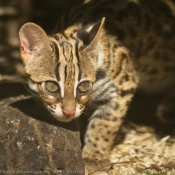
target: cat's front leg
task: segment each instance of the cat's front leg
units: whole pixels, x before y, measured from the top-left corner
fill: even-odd
[[[85,135],[85,146],[84,144],[82,155],[85,161],[86,168],[90,169],[91,170],[95,170],[103,166],[105,170],[109,168],[109,166],[105,166],[111,163],[110,162],[110,151],[111,151],[117,136],[117,132],[119,129],[122,122],[124,116],[125,116],[127,109],[123,100],[121,102],[117,102],[118,97],[111,99],[110,102],[104,104],[97,107],[97,108],[92,115]],[[130,98],[131,100],[131,95]]]
[[[103,91],[103,96],[98,94],[95,98],[93,94],[94,99],[94,103],[99,104],[95,107],[93,103],[90,105],[96,108],[95,109],[90,118],[88,126],[86,131],[85,138],[85,143],[83,148],[82,155],[85,161],[86,168],[93,169],[94,170],[103,167],[106,169],[110,168],[110,166],[105,166],[111,163],[110,160],[110,153],[115,143],[118,138],[119,130],[127,111],[129,105],[135,92],[137,86],[137,82],[133,80],[137,77],[132,73],[124,72],[118,76],[118,80],[112,81],[110,82],[115,82],[110,84],[108,90]],[[127,76],[127,81],[123,79]]]

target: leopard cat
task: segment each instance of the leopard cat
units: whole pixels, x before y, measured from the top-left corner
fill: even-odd
[[[87,128],[84,139],[84,146],[82,150],[82,156],[85,161],[87,169],[100,166],[105,165],[110,159],[110,152],[119,129],[127,112],[128,107],[136,90],[141,89],[147,92],[154,93],[165,91],[170,97],[175,83],[175,0],[169,0],[90,0],[86,1],[78,6],[73,8],[60,19],[54,33],[48,36],[42,28],[36,24],[32,23],[27,23],[22,26],[19,33],[21,48],[21,56],[25,66],[25,70],[29,80],[28,84],[31,90],[35,92],[43,102],[45,106],[56,119],[64,122],[68,122],[84,114],[83,111],[87,109],[91,111],[88,118],[89,122]],[[166,107],[162,103],[157,113],[160,118],[164,118]]]

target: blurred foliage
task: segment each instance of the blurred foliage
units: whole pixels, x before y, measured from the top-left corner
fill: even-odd
[[[23,76],[23,68],[20,57],[19,52],[19,43],[18,32],[20,28],[24,23],[29,22],[33,22],[39,25],[49,34],[52,32],[62,14],[69,10],[73,6],[81,3],[84,0],[0,0],[0,82],[1,80],[1,75],[13,75],[17,74],[18,75]]]

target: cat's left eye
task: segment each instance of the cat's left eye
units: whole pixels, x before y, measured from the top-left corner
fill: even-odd
[[[78,85],[77,90],[78,92],[83,94],[88,92],[91,88],[91,83],[87,81],[83,81],[85,82],[82,82]]]
[[[44,82],[44,88],[47,92],[52,93],[58,93],[59,91],[59,87],[57,83],[50,81],[46,81],[48,82]]]

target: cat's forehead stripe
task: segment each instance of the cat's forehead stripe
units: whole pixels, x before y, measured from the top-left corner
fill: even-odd
[[[80,81],[81,77],[80,61],[79,52],[78,50],[79,40],[76,40],[75,43],[75,53],[77,60],[77,65],[78,77],[78,81]]]
[[[57,43],[55,41],[51,41],[54,51],[56,59],[57,62],[59,59],[59,51]]]
[[[68,84],[68,80],[70,84],[74,84],[75,82],[76,76],[75,78],[76,74],[75,72],[79,71],[79,63],[77,63],[77,66],[75,62],[80,62],[76,59],[79,59],[79,57],[78,52],[76,55],[75,53],[78,48],[74,48],[76,49],[74,50],[73,43],[67,42],[68,41],[63,41],[61,44],[62,54],[63,54],[66,65],[64,68],[64,79]],[[75,43],[74,46],[77,46],[78,47],[76,43],[77,41],[74,40]],[[77,57],[78,55],[78,58]],[[78,61],[75,61],[76,60]]]
[[[63,37],[67,40],[69,40],[69,38],[65,33],[64,31],[61,33]]]
[[[67,64],[64,69],[65,81],[67,78],[68,72],[67,68]]]
[[[72,45],[71,45],[68,43],[64,43],[62,47],[63,51],[63,54],[66,62],[72,62],[73,58],[72,49]]]
[[[60,40],[58,35],[53,35],[52,37],[57,41],[59,41]]]
[[[59,70],[60,62],[57,62],[56,65],[55,70],[55,74],[58,81],[62,80],[61,79],[59,74]]]
[[[80,67],[79,63],[77,63],[77,67],[79,71],[78,76],[78,81],[80,81],[82,73],[80,69]]]
[[[52,40],[56,58],[64,59],[64,62],[62,59],[62,63],[57,59],[57,64],[55,68],[55,72],[57,80],[60,81],[65,82],[62,84],[75,84],[75,82],[80,81],[81,77],[80,64],[79,48],[79,44],[80,44],[78,39],[74,39],[64,33],[62,33],[52,36],[54,39],[54,41]],[[68,39],[70,37],[69,41],[68,43]],[[64,74],[62,73],[63,71],[64,73]],[[70,42],[71,41],[73,42]],[[58,54],[60,55],[57,55]],[[62,64],[63,63],[65,64]]]
[[[75,52],[78,63],[80,63],[79,55],[78,46],[79,42],[80,41],[76,40],[75,45]]]

